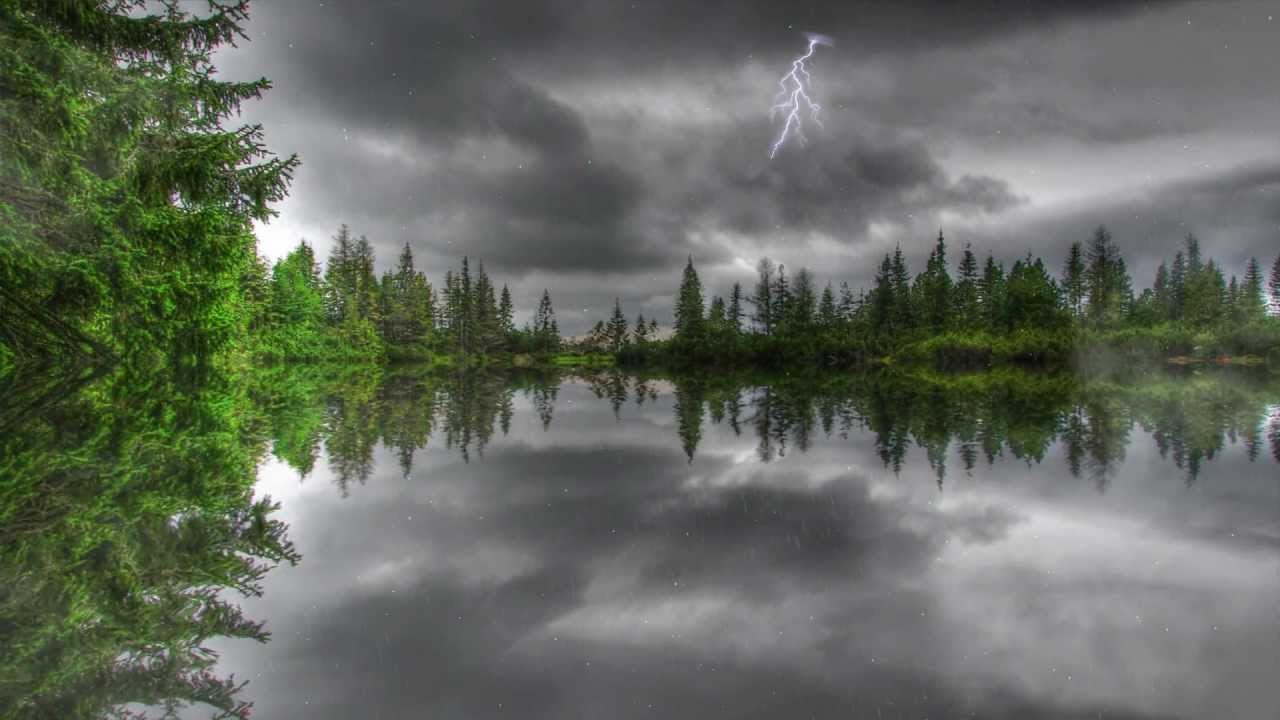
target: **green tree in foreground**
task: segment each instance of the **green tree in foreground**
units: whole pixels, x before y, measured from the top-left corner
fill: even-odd
[[[0,257],[0,282],[6,307],[0,340],[16,358],[112,354],[136,363],[201,366],[243,337],[250,314],[239,281],[257,258],[251,222],[272,216],[271,204],[284,196],[296,159],[275,157],[264,147],[261,127],[233,124],[243,102],[259,97],[270,85],[266,79],[235,83],[216,79],[211,60],[215,50],[242,37],[248,1],[215,3],[205,16],[188,15],[176,2],[155,5],[138,0],[1,0],[0,5]]]

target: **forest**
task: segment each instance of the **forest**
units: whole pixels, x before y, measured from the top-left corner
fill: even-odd
[[[1280,346],[1280,256],[1265,270],[1251,259],[1239,277],[1203,254],[1193,235],[1139,292],[1117,243],[1103,226],[1072,248],[1060,268],[1030,254],[1007,266],[989,254],[981,263],[967,244],[954,271],[941,232],[922,272],[912,275],[900,246],[880,262],[873,287],[855,291],[846,283],[819,287],[813,273],[760,259],[755,286],[713,295],[703,286],[690,256],[669,318],[626,314],[620,302],[583,337],[562,339],[548,289],[520,327],[510,291],[465,258],[434,285],[415,261],[410,242],[380,277],[370,241],[342,226],[324,263],[305,241],[273,264],[258,255],[253,223],[270,220],[300,161],[268,151],[260,125],[233,125],[241,105],[267,92],[271,81],[232,82],[216,79],[212,51],[241,37],[248,3],[228,3],[199,18],[171,5],[160,15],[133,15],[112,3],[0,1],[0,274],[0,375],[21,367],[120,363],[139,368],[169,367],[183,371],[287,362],[582,363],[751,365],[793,362],[828,365],[861,365],[886,361],[933,364],[1056,363],[1101,348],[1144,358],[1247,356],[1265,358]]]

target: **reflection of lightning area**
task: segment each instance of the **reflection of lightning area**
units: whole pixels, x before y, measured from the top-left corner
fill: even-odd
[[[807,109],[814,123],[822,127],[819,115],[821,106],[813,100],[811,88],[811,77],[806,63],[813,55],[818,45],[833,46],[833,40],[826,36],[814,33],[805,33],[808,43],[805,53],[793,60],[791,68],[779,81],[781,88],[770,111],[771,120],[779,113],[785,113],[785,122],[776,141],[772,145],[769,155],[772,159],[793,133],[802,147],[808,141],[803,131],[803,122],[800,114],[803,109]]]

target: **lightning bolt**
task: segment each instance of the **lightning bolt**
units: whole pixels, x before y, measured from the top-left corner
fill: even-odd
[[[802,110],[807,109],[813,122],[822,128],[819,114],[821,107],[812,97],[811,85],[812,79],[806,63],[814,54],[818,45],[833,46],[832,38],[815,33],[805,33],[808,42],[806,51],[792,61],[791,69],[779,81],[780,88],[770,112],[770,118],[775,119],[779,113],[785,113],[785,121],[778,137],[771,147],[769,155],[772,159],[793,133],[802,147],[808,142],[803,130]]]

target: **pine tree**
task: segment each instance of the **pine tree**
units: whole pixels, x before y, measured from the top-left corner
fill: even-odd
[[[789,330],[788,324],[791,295],[790,283],[787,278],[784,265],[779,264],[771,293],[772,306],[770,312],[774,333],[785,335]]]
[[[1167,264],[1162,261],[1158,267],[1152,289],[1153,301],[1159,313],[1163,318],[1172,319],[1174,300],[1173,289]]]
[[[675,310],[675,339],[686,342],[698,342],[704,337],[704,305],[701,284],[690,255],[683,273]]]
[[[1109,231],[1102,225],[1096,229],[1085,256],[1088,303],[1087,315],[1095,324],[1112,324],[1123,318],[1132,299],[1131,285],[1122,259]]]
[[[1086,270],[1082,245],[1078,242],[1074,242],[1070,248],[1063,272],[1062,283],[1063,296],[1066,307],[1073,318],[1078,321],[1084,318],[1084,301],[1087,295],[1087,287]]]
[[[610,351],[618,353],[627,342],[628,336],[628,324],[622,311],[619,298],[615,298],[615,304],[612,316],[606,328],[606,334]]]
[[[941,229],[935,246],[928,259],[925,272],[917,280],[922,307],[922,324],[936,333],[944,330],[950,323],[952,312],[952,284],[947,265],[945,240]]]
[[[807,268],[802,268],[797,274],[790,294],[791,300],[788,310],[788,325],[793,332],[806,333],[810,331],[814,323],[816,306],[818,300],[812,273]]]
[[[742,321],[744,312],[742,306],[743,300],[742,289],[740,283],[735,282],[732,287],[729,304],[727,312],[727,317],[730,331],[736,335],[742,332]]]
[[[896,329],[894,322],[895,292],[893,280],[893,267],[891,257],[886,253],[875,279],[875,284],[869,301],[870,313],[870,322],[872,331],[879,335],[885,335],[892,334]]]
[[[907,332],[914,329],[916,325],[915,310],[912,297],[909,272],[900,246],[897,246],[893,255],[891,264],[892,298],[893,306],[891,311],[894,332]]]
[[[823,330],[828,332],[836,327],[839,321],[840,314],[836,304],[835,297],[829,282],[824,287],[819,304],[818,313],[818,324]]]
[[[1274,314],[1280,314],[1280,255],[1278,255],[1272,266],[1268,283],[1268,287],[1270,298],[1271,312]]]
[[[954,305],[957,324],[962,327],[977,327],[980,323],[978,297],[979,274],[976,258],[969,244],[966,242],[959,268],[959,278],[954,289]]]
[[[773,262],[768,257],[764,257],[757,263],[757,272],[758,278],[754,294],[750,301],[755,309],[752,319],[755,327],[766,335],[773,334],[773,322],[772,309],[773,303],[772,296],[775,268]]]
[[[1178,321],[1182,319],[1184,314],[1186,286],[1187,273],[1185,256],[1180,249],[1175,255],[1171,267],[1169,277],[1169,298],[1170,306],[1168,314],[1171,320]]]
[[[984,267],[983,275],[979,288],[984,328],[995,330],[1006,327],[1006,309],[1005,294],[1006,286],[1003,265],[996,262],[993,256],[988,254]]]
[[[1248,321],[1255,321],[1265,316],[1266,312],[1266,303],[1263,290],[1263,280],[1260,265],[1256,258],[1251,257],[1247,262],[1244,282],[1242,287],[1240,304],[1244,318]]]
[[[727,329],[727,311],[725,303],[722,297],[714,295],[708,308],[707,317],[707,326],[710,331],[714,333],[722,332]]]
[[[558,349],[560,341],[557,323],[548,290],[544,289],[538,307],[535,312],[532,330],[537,348],[543,352],[552,352]]]
[[[842,281],[840,287],[839,314],[842,321],[846,323],[850,322],[854,319],[857,303],[850,287],[846,281]]]
[[[637,316],[632,334],[633,341],[637,345],[644,345],[649,341],[650,337],[649,328],[642,313]]]
[[[498,310],[498,320],[500,329],[504,336],[508,338],[515,332],[514,316],[514,310],[510,292],[506,284],[502,287]]]
[[[356,295],[356,290],[352,263],[354,252],[354,246],[348,226],[343,224],[334,238],[324,273],[324,284],[326,316],[331,323],[338,323],[346,314],[345,303]]]
[[[270,89],[269,80],[227,81],[214,71],[213,55],[242,36],[249,2],[226,0],[204,9],[198,17],[183,9],[187,4],[95,0],[5,1],[0,4],[0,290],[4,307],[0,330],[0,357],[11,351],[46,364],[68,358],[122,361],[142,366],[205,366],[244,337],[245,325],[267,300],[266,266],[257,257],[252,223],[272,217],[272,205],[283,198],[298,160],[275,158],[266,148],[259,125],[237,126],[242,105]]]

